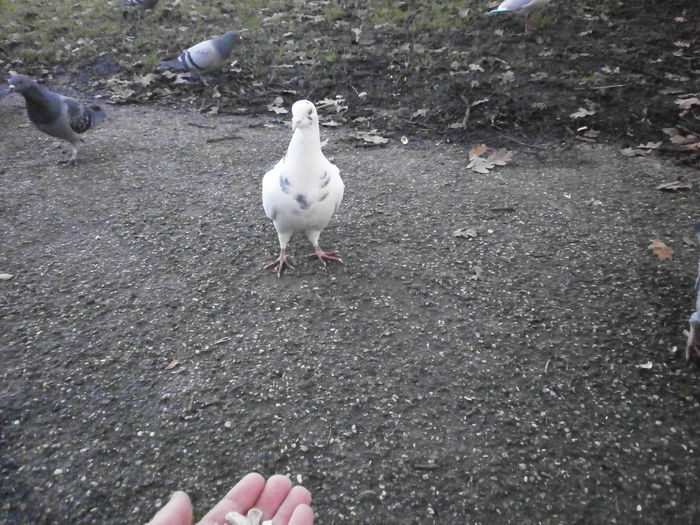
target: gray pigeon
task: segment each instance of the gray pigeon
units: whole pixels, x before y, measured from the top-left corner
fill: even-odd
[[[696,301],[696,310],[691,316],[689,321],[690,327],[686,348],[686,360],[700,365],[700,264],[695,284],[697,296]],[[700,244],[700,220],[695,223],[695,230],[699,246]]]
[[[503,0],[499,6],[488,13],[490,14],[494,13],[517,12],[525,15],[526,19],[525,24],[525,32],[531,32],[533,29],[529,22],[529,17],[534,10],[543,8],[550,3],[550,0]]]
[[[182,52],[179,56],[173,59],[162,62],[157,69],[174,69],[180,71],[187,71],[196,73],[205,85],[208,85],[201,74],[207,72],[220,68],[227,60],[231,54],[235,43],[240,40],[240,34],[235,31],[231,31],[218,38],[207,40],[199,43]]]
[[[68,141],[72,148],[72,155],[68,163],[74,164],[78,151],[78,146],[83,139],[79,135],[96,126],[106,119],[106,113],[97,105],[88,106],[78,100],[55,93],[40,85],[26,75],[18,75],[12,77],[9,81],[10,92],[17,92],[25,98],[28,115],[31,122],[41,131],[49,135]]]
[[[140,17],[142,11],[147,10],[153,9],[157,5],[159,0],[124,0],[122,5],[126,7],[131,7],[137,9]],[[126,17],[126,12],[124,12],[124,16]]]

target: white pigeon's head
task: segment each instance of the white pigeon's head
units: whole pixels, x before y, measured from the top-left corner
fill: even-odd
[[[304,129],[318,122],[318,116],[314,104],[307,100],[301,100],[294,103],[292,107],[292,129],[294,132],[297,128]]]
[[[34,80],[28,76],[24,75],[17,75],[10,78],[8,82],[10,92],[24,93],[36,85]]]

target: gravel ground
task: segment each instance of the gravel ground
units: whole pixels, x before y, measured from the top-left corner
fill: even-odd
[[[282,121],[201,115],[133,106],[111,107],[108,124],[90,134],[74,168],[55,166],[69,151],[28,125],[20,97],[2,99],[0,224],[3,231],[0,270],[14,276],[1,283],[0,343],[3,359],[0,405],[0,522],[11,524],[113,524],[145,522],[176,488],[189,492],[200,511],[209,507],[245,472],[286,473],[312,490],[319,523],[566,523],[691,523],[700,521],[700,376],[671,352],[683,345],[699,257],[691,229],[698,214],[698,173],[655,158],[626,158],[606,145],[517,147],[513,162],[485,176],[468,170],[466,148],[409,137],[406,146],[395,140],[383,148],[359,148],[342,129],[321,130],[330,141],[324,151],[340,167],[346,186],[345,202],[321,238],[323,248],[339,250],[346,264],[323,267],[305,256],[311,249],[301,235],[290,244],[297,268],[280,278],[261,268],[277,256],[277,238],[261,207],[260,177],[284,153],[291,131]],[[672,261],[659,261],[646,247],[657,234],[676,250]],[[656,185],[685,175],[695,189],[663,194]],[[474,239],[452,236],[459,227],[476,230]]]

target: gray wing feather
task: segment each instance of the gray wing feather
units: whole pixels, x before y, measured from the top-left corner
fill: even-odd
[[[80,134],[96,126],[105,119],[105,114],[99,106],[88,106],[72,98],[64,97],[63,101],[67,109],[68,122],[72,130]]]

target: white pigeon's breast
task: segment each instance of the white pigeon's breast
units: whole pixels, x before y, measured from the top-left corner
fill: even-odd
[[[343,195],[343,184],[337,172],[337,168],[329,163],[328,169],[324,170],[318,177],[309,178],[309,182],[301,183],[285,173],[282,162],[266,175],[263,181],[263,203],[267,216],[273,220],[278,231],[289,233],[295,233],[311,230],[323,230],[339,206]]]

